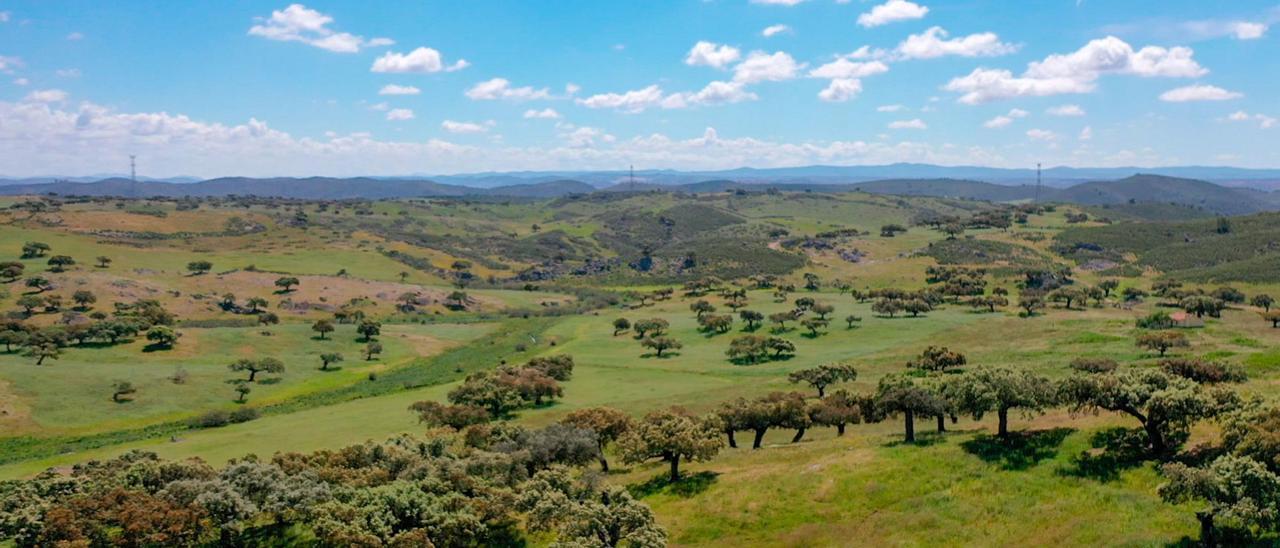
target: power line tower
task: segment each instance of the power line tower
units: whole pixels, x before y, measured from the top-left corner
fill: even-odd
[[[634,174],[634,166],[630,164],[629,169],[629,182],[631,187],[634,187],[635,183]]]
[[[136,155],[131,154],[129,157],[130,159],[130,178],[131,182],[130,187],[130,195],[136,197],[138,193],[138,189],[136,171]]]
[[[1036,187],[1035,198],[1035,202],[1039,202],[1040,198],[1041,188],[1041,165],[1038,161],[1037,166],[1037,182]]]

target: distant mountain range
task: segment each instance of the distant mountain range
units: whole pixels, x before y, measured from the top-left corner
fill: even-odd
[[[721,180],[745,183],[781,184],[844,184],[871,181],[907,179],[962,179],[1006,185],[1036,184],[1036,170],[967,166],[944,166],[928,164],[898,163],[885,165],[851,166],[808,166],[777,168],[742,168],[714,171],[638,170],[634,172],[635,182],[670,186]],[[1045,168],[1041,175],[1044,186],[1067,187],[1090,181],[1117,180],[1139,173],[1208,181],[1227,186],[1246,186],[1267,190],[1280,190],[1280,169],[1258,169],[1206,166],[1178,166],[1154,168],[1124,167],[1099,168],[1059,166]],[[403,176],[366,177],[376,181],[428,181],[441,184],[488,189],[569,180],[583,182],[600,189],[631,181],[632,173],[626,170],[612,171],[520,171],[441,175],[437,174],[411,174]],[[6,178],[0,175],[0,185],[61,182],[96,182],[104,179],[127,178],[122,173],[95,176]],[[202,181],[193,177],[151,178],[139,177],[140,181],[154,182],[193,183]]]
[[[696,193],[732,191],[763,191],[774,188],[796,191],[825,192],[859,191],[882,194],[932,196],[1006,202],[1035,200],[1095,205],[1138,203],[1176,204],[1195,207],[1216,214],[1231,215],[1280,210],[1280,193],[1252,188],[1226,186],[1203,180],[1152,174],[1137,174],[1113,180],[1094,180],[1063,187],[1006,184],[963,178],[896,178],[842,183],[791,179],[786,182],[751,178],[715,178],[677,184],[661,184],[647,181],[625,182],[602,188],[582,180],[559,178],[531,182],[520,177],[492,176],[486,181],[509,183],[480,187],[428,179],[355,177],[263,178],[230,177],[183,183],[109,178],[91,182],[62,181],[33,183],[15,182],[0,185],[0,195],[44,194],[134,197],[163,197],[249,195],[304,199],[376,199],[414,197],[472,197],[549,198],[596,192],[632,192],[665,191]],[[812,168],[816,172],[826,168]]]

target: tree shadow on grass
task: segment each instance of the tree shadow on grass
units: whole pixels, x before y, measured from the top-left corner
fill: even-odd
[[[669,359],[680,356],[682,354],[679,352],[664,351],[663,355],[658,355],[654,352],[650,352],[641,354],[640,358],[665,359]]]
[[[1050,459],[1057,455],[1060,444],[1076,429],[1063,427],[1047,430],[1016,432],[1010,432],[1006,440],[995,436],[983,434],[962,443],[961,447],[967,452],[989,463],[997,463],[1005,470],[1025,470],[1046,459]]]
[[[1140,429],[1116,427],[1102,430],[1093,434],[1090,439],[1092,448],[1072,457],[1070,466],[1058,469],[1060,475],[1094,479],[1103,482],[1109,482],[1118,479],[1121,472],[1138,467],[1150,458],[1146,445],[1146,434]]]
[[[167,351],[172,350],[173,346],[165,344],[157,343],[153,343],[145,346],[141,351],[145,353],[149,353],[161,351]]]
[[[931,432],[922,433],[917,431],[914,441],[909,442],[904,439],[897,439],[883,445],[886,447],[895,447],[900,446],[913,447],[926,447],[942,443],[946,441],[946,435],[952,432],[945,433]]]
[[[633,497],[638,499],[665,492],[683,498],[690,498],[708,490],[717,480],[719,473],[708,471],[704,471],[693,474],[684,474],[680,480],[674,483],[670,482],[669,478],[665,473],[642,483],[628,485],[627,488]]]

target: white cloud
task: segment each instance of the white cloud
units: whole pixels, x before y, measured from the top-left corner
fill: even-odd
[[[420,94],[421,90],[414,86],[407,86],[392,84],[388,84],[381,88],[378,93],[380,95],[416,95]]]
[[[531,109],[525,111],[522,118],[529,119],[558,119],[562,116],[557,111],[551,108],[547,108],[540,110]]]
[[[470,65],[463,58],[448,66],[444,65],[440,53],[435,49],[424,47],[419,47],[406,54],[395,52],[387,52],[377,59],[371,67],[371,72],[382,73],[434,73],[443,71],[450,72],[460,70]]]
[[[837,78],[831,80],[828,86],[817,94],[822,101],[832,102],[845,102],[857,96],[862,90],[862,86],[860,80],[855,78]]]
[[[511,87],[510,82],[503,78],[493,78],[493,79],[478,83],[467,90],[464,95],[473,100],[502,100],[523,101],[553,98],[547,88],[535,89],[529,86],[515,88]]]
[[[860,62],[850,61],[844,58],[840,58],[832,62],[820,66],[808,72],[808,76],[813,78],[834,79],[841,78],[845,79],[854,78],[861,78],[887,72],[889,68],[886,64],[880,61]]]
[[[709,66],[718,69],[722,69],[741,58],[741,52],[736,48],[726,45],[721,45],[706,41],[699,41],[689,51],[684,61],[689,66]]]
[[[598,135],[591,144],[572,145],[566,136],[553,143],[523,146],[468,145],[440,139],[412,140],[378,140],[368,133],[330,134],[316,138],[293,136],[256,119],[230,125],[194,120],[180,114],[144,112],[119,112],[83,101],[66,110],[51,104],[0,101],[0,142],[6,143],[4,168],[8,175],[25,176],[46,173],[51,165],[68,175],[120,170],[121,159],[135,153],[145,160],[148,175],[194,174],[200,176],[218,176],[233,173],[249,176],[306,176],[320,174],[336,176],[395,175],[418,172],[455,173],[488,170],[581,170],[612,169],[629,163],[689,170],[815,165],[878,165],[901,162],[961,165],[1019,166],[1038,160],[1103,166],[1134,165],[1134,154],[1101,156],[1046,158],[1040,150],[1026,156],[1009,156],[1015,149],[930,143],[889,137],[865,140],[791,141],[762,139],[745,136],[728,137],[704,130],[688,138],[657,133],[610,139]],[[1137,158],[1144,165],[1159,165],[1163,157],[1143,151]],[[565,135],[580,128],[563,127]]]
[[[787,6],[788,7],[798,5],[806,0],[750,0],[750,3],[754,4]]]
[[[897,57],[903,59],[929,59],[947,56],[976,57],[988,57],[1006,55],[1017,51],[1018,46],[1002,42],[995,33],[987,32],[947,39],[948,31],[935,25],[921,34],[913,34],[898,45],[895,51]]]
[[[1238,22],[1233,25],[1232,32],[1235,38],[1241,40],[1250,40],[1262,38],[1268,29],[1267,25],[1259,23],[1245,22]]]
[[[1198,84],[1172,89],[1163,93],[1159,96],[1160,100],[1168,102],[1217,101],[1229,100],[1244,97],[1241,93],[1230,91],[1215,86]]]
[[[274,10],[269,18],[257,18],[258,23],[249,28],[248,34],[278,41],[295,41],[330,51],[344,53],[354,53],[360,51],[362,47],[373,47],[389,45],[394,42],[386,38],[377,38],[366,41],[363,37],[343,32],[337,32],[327,27],[334,21],[331,16],[295,3],[282,10]]]
[[[761,32],[761,36],[768,38],[783,33],[790,33],[791,29],[788,25],[782,24],[776,24],[764,28]]]
[[[640,112],[648,108],[659,105],[663,98],[663,93],[659,85],[651,85],[646,88],[619,93],[608,93],[593,95],[584,99],[578,99],[577,103],[588,108],[596,109],[605,108],[615,109],[632,113]]]
[[[26,86],[30,84],[30,80],[26,78],[17,78],[12,81],[13,85],[22,86]]]
[[[876,108],[877,112],[898,112],[904,110],[906,107],[900,104],[894,104],[890,105],[883,105]]]
[[[375,111],[386,111],[390,109],[389,104],[385,102],[380,102],[375,104],[371,104],[368,108]]]
[[[14,69],[23,66],[23,62],[20,58],[16,57],[0,55],[0,72],[7,73],[12,73]]]
[[[0,23],[5,23],[10,21],[11,17],[11,13],[7,11],[0,11]]]
[[[1050,141],[1054,140],[1058,137],[1054,132],[1036,128],[1032,128],[1025,133],[1027,137],[1034,140],[1045,141]]]
[[[918,118],[916,119],[894,121],[888,124],[888,128],[893,129],[927,129],[927,124]]]
[[[1046,113],[1052,116],[1065,117],[1078,117],[1083,116],[1087,113],[1080,106],[1073,104],[1064,104],[1047,109]]]
[[[79,32],[71,32],[64,38],[69,41],[78,41],[83,39],[84,35]]]
[[[411,120],[415,118],[414,112],[410,109],[400,108],[388,110],[385,117],[389,121],[400,121]]]
[[[1226,121],[1241,122],[1256,121],[1261,129],[1268,129],[1273,127],[1277,124],[1277,119],[1263,114],[1250,114],[1244,111],[1237,111],[1226,117]]]
[[[1009,125],[1013,122],[1013,119],[1004,115],[999,115],[983,123],[984,127],[992,129],[996,129],[1005,127]]]
[[[484,133],[488,131],[488,129],[496,124],[492,121],[488,121],[484,123],[463,122],[459,122],[451,120],[446,120],[441,123],[441,128],[451,133],[465,134]]]
[[[1086,126],[1078,133],[1078,140],[1083,141],[1087,141],[1092,140],[1093,136],[1093,131],[1091,126]]]
[[[868,12],[861,14],[856,22],[863,27],[874,27],[900,21],[919,19],[923,18],[929,12],[929,8],[914,3],[906,0],[889,0],[883,4],[875,6]]]
[[[1012,123],[1014,119],[1023,118],[1029,115],[1027,111],[1015,108],[1010,110],[1007,114],[997,116],[983,123],[984,127],[991,129],[997,129],[1006,127]]]
[[[68,98],[68,93],[62,90],[56,89],[46,89],[44,90],[36,90],[29,93],[23,100],[30,102],[45,103],[63,102]]]
[[[759,99],[757,95],[745,90],[745,85],[737,82],[712,81],[701,90],[697,92],[686,92],[671,94],[662,100],[661,107],[668,109],[677,109],[692,106],[726,104]]]
[[[770,54],[760,51],[753,51],[746,59],[734,67],[734,81],[746,84],[750,84],[766,81],[783,81],[795,78],[799,70],[803,68],[803,64],[798,64],[790,55],[785,52],[780,51]]]
[[[595,145],[599,142],[606,143],[611,143],[617,140],[615,137],[597,128],[584,126],[575,128],[565,127],[568,131],[561,133],[561,138],[565,140],[568,146],[578,148],[591,147]]]
[[[59,69],[55,71],[55,74],[60,77],[67,78],[77,78],[81,76],[81,71],[77,68],[69,68],[65,69]]]
[[[1261,22],[1238,20],[1227,20],[1217,19],[1189,21],[1172,26],[1173,31],[1181,37],[1200,40],[1227,37],[1231,37],[1237,40],[1253,40],[1262,38],[1269,29],[1269,24],[1273,23],[1280,19],[1280,11],[1272,10],[1273,15]]]
[[[1045,96],[1073,93],[1087,93],[1096,89],[1096,80],[1105,74],[1130,75],[1144,77],[1173,77],[1186,78],[1202,76],[1208,72],[1193,59],[1193,50],[1185,47],[1168,48],[1148,46],[1136,51],[1124,41],[1114,37],[1092,40],[1074,53],[1049,55],[1044,60],[1030,63],[1022,75],[1015,78],[1010,70],[977,68],[968,75],[952,79],[943,89],[961,93],[960,103],[975,104],[1018,97]]]

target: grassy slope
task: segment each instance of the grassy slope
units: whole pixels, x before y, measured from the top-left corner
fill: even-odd
[[[766,451],[728,450],[712,462],[688,466],[689,472],[710,471],[719,474],[706,490],[688,497],[665,490],[645,497],[678,544],[820,545],[865,544],[1086,544],[1157,545],[1195,534],[1190,511],[1161,504],[1154,490],[1160,480],[1149,466],[1128,470],[1107,481],[1071,476],[1071,458],[1088,447],[1088,434],[1099,425],[1128,424],[1111,416],[1080,420],[1057,412],[1030,423],[1015,419],[1015,428],[1078,427],[1039,463],[1022,471],[1010,471],[965,449],[975,433],[962,432],[921,448],[895,445],[897,422],[853,427],[845,439],[834,439],[829,431],[815,431],[800,445],[785,444],[791,432],[771,432]],[[634,312],[618,310],[558,320],[537,342],[556,341],[555,351],[573,353],[579,365],[561,403],[520,414],[521,422],[544,425],[576,407],[608,404],[635,413],[676,403],[706,412],[724,398],[797,388],[785,382],[786,371],[830,361],[852,359],[862,374],[852,389],[868,392],[883,373],[901,370],[903,362],[927,344],[944,344],[968,354],[972,363],[1027,368],[1055,377],[1066,375],[1065,363],[1075,355],[1111,356],[1128,363],[1149,364],[1154,360],[1132,346],[1132,319],[1150,307],[1131,312],[1111,308],[1076,311],[1050,310],[1047,316],[1024,320],[1009,313],[977,314],[957,305],[918,319],[878,319],[846,296],[820,295],[838,307],[829,333],[813,341],[795,330],[786,334],[800,349],[793,360],[750,366],[731,366],[722,354],[733,334],[706,336],[697,332],[686,300],[678,299]],[[312,450],[421,430],[405,407],[415,400],[444,397],[450,384],[400,391],[269,416],[246,424],[180,434],[176,442],[163,439],[130,443],[0,467],[0,477],[32,474],[45,467],[116,454],[128,448],[146,448],[172,458],[200,456],[216,462],[249,452],[265,455],[278,450]],[[849,195],[837,200],[802,199],[779,201],[754,196],[719,205],[755,221],[786,226],[796,234],[854,226],[874,233],[856,244],[872,251],[871,260],[856,264],[817,254],[810,266],[825,278],[846,277],[859,286],[918,286],[929,259],[900,257],[940,237],[920,227],[891,240],[874,236],[881,223],[906,221],[909,210],[892,205],[896,198]],[[1280,355],[1270,349],[1280,332],[1259,321],[1252,310],[1234,310],[1192,334],[1195,347],[1189,352],[1243,363],[1254,378],[1245,390],[1274,396],[1280,374]],[[663,359],[649,358],[630,336],[611,337],[609,322],[619,314],[632,320],[660,316],[672,321],[673,335],[686,345],[678,355]],[[531,219],[583,234],[592,228],[582,217],[554,221],[555,214],[518,204],[494,223],[526,233]],[[505,348],[464,347],[467,368],[489,367],[501,354],[514,362],[528,357]],[[662,473],[660,464],[621,470],[611,481],[636,485]],[[448,206],[444,220],[452,231],[464,224],[448,215],[492,215],[501,208]],[[1053,233],[1064,225],[1061,210],[1017,230]],[[973,231],[977,237],[1019,243],[1045,252],[1049,242],[1030,243],[996,231]],[[784,309],[765,292],[752,292],[750,309],[768,312]],[[594,215],[612,204],[571,203],[561,209]],[[458,378],[448,361],[431,362],[439,380]],[[840,318],[852,312],[864,316],[863,328],[846,331]],[[675,205],[670,196],[647,197],[654,211]],[[956,427],[966,431],[990,425],[990,419],[979,425],[965,419]],[[949,202],[935,200],[929,207],[953,208]],[[378,204],[394,217],[397,207]]]

